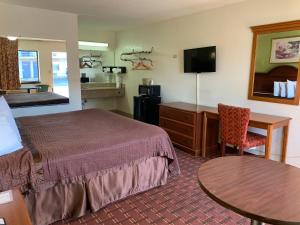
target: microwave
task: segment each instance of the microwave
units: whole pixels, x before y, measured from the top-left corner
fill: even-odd
[[[160,96],[160,85],[139,85],[139,95],[157,96]]]

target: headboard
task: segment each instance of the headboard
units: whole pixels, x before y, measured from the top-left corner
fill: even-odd
[[[253,92],[266,93],[273,93],[274,80],[275,81],[281,81],[286,82],[287,80],[296,81],[298,73],[298,69],[292,66],[289,66],[285,65],[283,66],[279,66],[272,69],[269,72],[265,73],[255,73],[254,84],[254,88]]]

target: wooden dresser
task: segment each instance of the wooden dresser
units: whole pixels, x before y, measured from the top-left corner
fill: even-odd
[[[160,105],[160,125],[169,135],[174,145],[179,148],[187,152],[199,156],[202,152],[202,157],[216,155],[218,148],[219,126],[219,118],[218,109],[215,107],[210,107],[201,105],[197,105],[181,102],[174,102],[172,103],[164,103]],[[272,136],[274,129],[282,128],[283,132],[282,139],[281,161],[285,163],[287,149],[289,125],[291,118],[273,115],[251,112],[249,126],[266,130],[266,145],[265,158],[270,160],[272,145]]]
[[[201,154],[202,134],[202,128],[203,112],[211,109],[211,107],[199,106],[192,104],[181,102],[176,102],[172,103],[164,103],[160,105],[160,126],[168,133],[173,144],[177,147],[189,153],[197,156]],[[218,127],[218,122],[214,121],[213,123],[210,123],[209,130],[210,133],[214,132],[216,134],[208,137],[207,144],[207,149],[209,150],[212,148],[217,149]]]

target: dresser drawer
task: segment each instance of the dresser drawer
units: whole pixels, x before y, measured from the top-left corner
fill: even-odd
[[[162,106],[160,106],[160,117],[163,117],[178,121],[179,121],[190,124],[194,125],[195,124],[195,120],[196,114],[194,113],[184,111],[171,108]]]
[[[160,118],[160,127],[167,128],[169,130],[178,132],[183,134],[187,136],[193,137],[194,135],[194,127],[190,125],[185,124],[170,120],[164,118]]]
[[[168,133],[171,140],[171,141],[181,145],[187,147],[191,149],[193,149],[194,145],[193,144],[193,138],[190,138],[179,134],[175,132],[173,132],[167,129],[165,129],[167,133]]]

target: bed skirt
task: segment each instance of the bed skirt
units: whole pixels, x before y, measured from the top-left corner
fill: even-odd
[[[168,173],[168,160],[164,157],[152,157],[146,159],[140,160],[116,169],[107,172],[107,173],[92,177],[87,181],[79,180],[79,181],[66,184],[59,184],[45,190],[38,192],[30,192],[25,195],[25,201],[31,217],[33,225],[47,225],[65,219],[72,219],[80,217],[89,212],[95,212],[102,208],[108,204],[124,198],[134,194],[136,194],[167,183]]]

